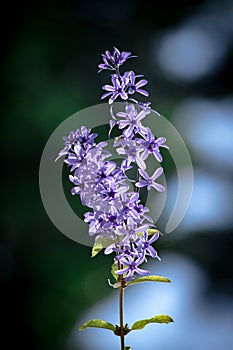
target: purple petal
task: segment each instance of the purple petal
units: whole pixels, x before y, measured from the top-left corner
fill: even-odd
[[[128,99],[128,96],[124,90],[122,90],[120,94],[121,98],[124,100]]]
[[[136,157],[136,161],[139,167],[139,168],[144,169],[146,169],[146,164],[145,163],[140,156],[137,155]]]
[[[118,121],[117,123],[120,129],[122,129],[126,127],[128,124],[129,126],[129,121],[125,120],[120,120],[122,121]]]
[[[137,220],[139,216],[137,211],[135,209],[131,209],[129,214],[130,214],[133,219]]]
[[[139,197],[138,193],[133,193],[133,195],[131,197],[131,202],[135,202],[138,201]]]
[[[154,173],[151,178],[153,180],[157,179],[160,175],[161,177],[161,175],[163,172],[163,168],[161,167],[157,169],[156,169]]]
[[[141,120],[147,116],[145,115],[149,114],[147,113],[143,110],[144,111],[140,111],[140,114],[139,112],[136,118],[136,120],[140,121]]]
[[[119,55],[120,55],[120,51],[115,47],[114,48],[113,55],[117,53]],[[123,52],[122,51],[122,53],[123,53]]]
[[[135,85],[135,75],[134,71],[130,71],[129,74],[132,85]]]
[[[142,154],[142,156],[141,156],[143,160],[147,159],[148,155],[149,152],[147,148],[146,148]]]
[[[126,118],[127,114],[124,112],[118,112],[117,115],[118,116]]]
[[[143,180],[141,180],[134,185],[137,187],[141,187],[139,188],[147,186],[147,181]]]
[[[129,267],[126,267],[128,268],[116,270],[115,273],[121,275],[127,273],[129,271]]]
[[[161,192],[165,191],[165,187],[162,185],[157,183],[153,183],[151,186],[153,187],[160,192]]]
[[[157,255],[157,252],[156,251],[152,246],[148,246],[150,247],[147,247],[147,251],[149,251],[149,253],[154,259]]]
[[[154,150],[153,153],[156,159],[160,162],[162,162],[163,159],[159,151],[160,150]]]
[[[102,86],[102,89],[108,91],[115,91],[115,87],[114,87],[110,85],[106,85]]]
[[[147,97],[149,96],[149,93],[146,91],[142,89],[138,89],[135,91]]]
[[[149,82],[147,80],[143,79],[139,81],[136,85],[136,89],[137,89],[147,84]]]
[[[117,91],[115,94],[114,92],[109,100],[109,104],[113,103],[115,101],[119,94]]]
[[[159,237],[159,233],[157,233],[153,235],[150,239],[151,240],[148,240],[149,245],[150,244],[157,240]]]
[[[74,195],[81,193],[80,192],[80,188],[78,187],[74,187],[73,189],[72,187],[71,194]]]
[[[101,97],[101,99],[105,99],[104,98],[109,96],[113,93],[111,92],[110,92],[103,94]]]
[[[141,269],[137,267],[135,269],[137,273],[139,273],[141,275],[148,275],[149,273],[149,271]]]
[[[150,178],[146,171],[142,169],[139,169],[139,171],[140,175],[144,177],[144,179],[149,180],[147,179],[151,179]]]
[[[131,125],[124,131],[124,135],[128,138],[132,135],[134,127],[135,126]]]

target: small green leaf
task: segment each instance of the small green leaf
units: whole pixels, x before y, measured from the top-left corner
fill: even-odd
[[[147,231],[148,235],[152,235],[158,233],[160,233],[160,231],[156,229],[148,229]]]
[[[100,319],[93,319],[88,321],[81,326],[80,325],[79,330],[83,330],[88,327],[101,328],[112,330],[114,333],[115,331],[115,326],[112,324]]]
[[[115,271],[118,270],[118,265],[114,262],[111,267],[111,273],[115,280],[118,280],[119,275],[116,274]]]
[[[124,346],[124,350],[131,350],[131,347],[130,346],[126,346],[125,348]]]
[[[167,323],[174,322],[172,318],[170,316],[166,315],[158,315],[153,317],[149,319],[140,320],[136,322],[132,325],[131,330],[136,330],[143,329],[147,324],[152,323]]]
[[[160,231],[156,229],[148,229],[147,232],[149,236],[157,233],[160,233]],[[144,232],[137,232],[137,236],[139,237],[144,235]]]
[[[138,232],[135,234],[139,237],[144,235],[144,233],[142,232]]]
[[[93,248],[92,249],[91,257],[95,257],[101,250],[115,243],[115,240],[112,239],[108,237],[100,237],[94,244]]]
[[[140,277],[136,279],[132,280],[125,285],[128,286],[134,284],[145,282],[171,282],[168,278],[161,276],[157,276],[153,275],[155,276],[146,276]]]

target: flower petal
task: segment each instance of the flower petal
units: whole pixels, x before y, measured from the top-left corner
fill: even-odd
[[[136,89],[137,89],[147,84],[149,82],[145,79],[143,79],[139,81],[136,85]]]
[[[146,91],[142,89],[138,89],[135,91],[147,97],[149,96],[149,93]]]
[[[115,91],[115,87],[114,87],[110,85],[106,85],[102,86],[102,89],[108,91]]]
[[[162,185],[154,182],[151,186],[155,188],[157,191],[161,192],[165,191],[165,187]]]
[[[161,177],[161,175],[163,172],[163,168],[161,167],[157,169],[156,169],[154,173],[151,178],[153,180],[157,179],[160,175]]]
[[[140,156],[137,155],[136,157],[136,161],[139,167],[139,168],[144,169],[146,169],[146,164],[145,163]]]
[[[150,178],[146,171],[142,169],[139,169],[139,172],[142,177],[143,175],[143,178],[147,180],[150,179]]]

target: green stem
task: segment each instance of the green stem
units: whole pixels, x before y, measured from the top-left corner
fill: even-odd
[[[121,336],[120,334],[121,344],[121,350],[123,350],[125,349],[124,342],[124,329],[123,312],[123,305],[124,293],[124,289],[123,284],[124,286],[124,280],[122,275],[120,275],[120,279],[121,285],[119,289],[120,289],[119,302],[120,320],[120,328]]]

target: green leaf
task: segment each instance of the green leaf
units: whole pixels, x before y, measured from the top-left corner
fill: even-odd
[[[174,322],[172,318],[170,316],[166,315],[158,315],[153,317],[149,319],[140,320],[136,322],[132,325],[131,330],[139,330],[144,328],[147,324],[152,323],[167,323]]]
[[[158,233],[160,233],[160,231],[156,229],[148,229],[147,231],[148,235],[152,235]]]
[[[168,278],[161,276],[157,276],[153,275],[155,276],[146,276],[140,277],[136,279],[132,280],[125,285],[128,286],[134,284],[145,282],[167,282],[167,283],[171,282]]]
[[[79,330],[83,330],[88,327],[101,328],[112,330],[114,333],[115,331],[115,326],[112,324],[100,319],[93,319],[88,321],[81,326],[80,325]]]
[[[131,347],[130,346],[126,346],[125,348],[124,346],[124,350],[131,350]]]
[[[148,229],[147,232],[149,236],[157,233],[160,233],[160,231],[156,229]],[[144,235],[144,232],[137,232],[137,236],[139,237]]]
[[[115,263],[113,263],[111,267],[111,273],[115,280],[118,280],[119,275],[116,274],[115,271],[118,270],[118,265]]]
[[[115,240],[112,239],[108,237],[100,237],[94,244],[93,248],[92,249],[91,257],[95,257],[102,249],[107,247],[115,243]]]

